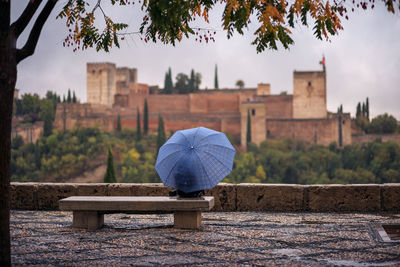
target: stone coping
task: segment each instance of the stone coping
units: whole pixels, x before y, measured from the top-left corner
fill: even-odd
[[[368,212],[381,211],[400,211],[400,183],[394,184],[360,184],[338,185],[301,185],[279,184],[236,184],[220,183],[213,189],[207,190],[206,195],[215,197],[215,205],[212,211],[304,211],[318,212],[325,211],[331,212],[354,211]],[[59,200],[71,196],[167,196],[170,189],[162,184],[137,184],[117,183],[113,184],[99,183],[11,183],[11,209],[38,210],[58,210]]]

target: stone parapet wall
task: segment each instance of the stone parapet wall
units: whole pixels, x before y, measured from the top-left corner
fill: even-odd
[[[400,134],[353,134],[352,137],[352,144],[357,144],[370,143],[376,140],[377,139],[381,139],[383,143],[384,142],[389,142],[387,141],[398,143],[396,144],[400,145]]]
[[[388,184],[348,185],[297,185],[275,184],[231,184],[221,183],[205,193],[215,197],[215,206],[213,211],[308,211],[316,212],[329,211],[341,212],[346,211],[358,211],[362,212],[381,211],[400,211],[400,184]],[[46,210],[57,210],[59,199],[71,196],[167,196],[170,189],[160,184],[122,184],[88,183],[84,184],[76,183],[11,183],[11,209]]]

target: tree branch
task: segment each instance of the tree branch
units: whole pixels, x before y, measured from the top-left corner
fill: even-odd
[[[24,59],[32,55],[33,55],[42,29],[51,12],[56,4],[58,0],[48,0],[46,4],[36,20],[26,43],[23,48],[17,50],[17,53],[16,58],[17,64]]]
[[[25,29],[31,20],[33,16],[39,7],[42,1],[43,0],[30,0],[20,17],[11,25],[11,32],[13,32],[15,37],[16,40]]]

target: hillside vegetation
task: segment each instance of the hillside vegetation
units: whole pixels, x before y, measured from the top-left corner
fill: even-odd
[[[368,144],[349,146],[339,150],[334,142],[328,146],[306,144],[288,139],[279,141],[269,140],[264,142],[258,147],[253,144],[249,144],[248,153],[236,153],[233,172],[223,181],[234,183],[252,182],[257,183],[277,183],[322,184],[337,183],[341,184],[352,183],[377,183],[400,182],[400,148],[396,143],[388,142],[383,143],[378,140]],[[42,136],[35,144],[24,144],[19,136],[13,140],[11,165],[12,175],[12,181],[33,182],[65,182],[91,168],[105,163],[108,147],[112,147],[118,182],[137,183],[146,183],[161,182],[154,168],[156,157],[156,135],[145,136],[138,142],[136,132],[131,130],[125,130],[110,133],[102,132],[95,128],[85,128],[62,133],[55,131],[47,137]]]

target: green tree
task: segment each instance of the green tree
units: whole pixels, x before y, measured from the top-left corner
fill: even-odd
[[[236,82],[236,86],[240,89],[243,89],[245,85],[243,80],[239,80]]]
[[[68,89],[67,102],[67,103],[71,103],[72,102],[71,93],[70,89]]]
[[[147,99],[145,99],[144,104],[144,113],[143,117],[144,115],[143,122],[143,129],[144,135],[147,135],[148,133],[149,128],[148,123],[149,123],[148,106]]]
[[[60,103],[60,96],[55,93],[51,91],[47,91],[46,94],[46,99],[52,100],[53,101],[54,115],[56,111],[57,104]]]
[[[202,79],[202,77],[201,73],[195,73],[195,91],[196,91],[200,90],[200,86]]]
[[[73,103],[77,103],[77,99],[75,93],[75,91],[73,91],[72,102]]]
[[[189,78],[186,74],[182,73],[179,73],[176,77],[176,79],[175,88],[179,94],[185,94],[189,93]]]
[[[391,115],[389,115],[386,113],[382,115],[378,115],[377,117],[373,118],[368,128],[368,132],[371,133],[382,133],[386,134],[393,133],[395,132],[398,126],[397,125],[397,120]]]
[[[47,136],[51,135],[53,126],[53,121],[55,116],[53,100],[47,99],[41,100],[41,104],[40,119],[44,122],[43,127],[43,135],[47,137]]]
[[[39,95],[35,94],[24,94],[22,97],[21,101],[22,111],[22,115],[24,115],[24,121],[33,122],[37,121],[39,118],[40,109],[41,101]]]
[[[35,164],[38,170],[39,169],[40,171],[41,165],[41,150],[39,142],[39,140],[37,140],[35,145],[34,158]]]
[[[261,182],[265,183],[267,178],[266,174],[261,164],[260,163],[257,167],[255,175],[257,179]]]
[[[366,117],[369,122],[370,119],[369,104],[369,100],[367,96],[366,101]]]
[[[117,122],[117,131],[120,132],[121,132],[122,128],[121,123],[121,118],[119,114],[118,113]]]
[[[113,158],[113,154],[110,147],[108,149],[107,163],[107,167],[106,172],[104,176],[104,183],[115,183],[117,182],[116,179],[114,165]]]
[[[166,136],[165,132],[163,119],[159,113],[158,122],[157,139],[157,155],[160,148],[166,141]]]
[[[217,64],[215,66],[215,70],[214,85],[215,89],[219,89],[218,77]]]
[[[172,94],[173,90],[172,74],[170,66],[169,68],[165,75],[164,86],[164,94]]]
[[[361,116],[361,106],[360,101],[357,105],[356,114],[356,119],[360,118]]]
[[[196,79],[194,70],[192,68],[191,72],[190,77],[188,84],[189,93],[192,93],[196,91]]]
[[[15,150],[18,150],[24,143],[22,136],[18,135],[16,135],[12,140],[11,148]]]
[[[251,138],[251,120],[250,111],[248,110],[247,120],[247,124],[246,139],[247,144],[251,142],[252,141]]]
[[[139,108],[137,108],[137,119],[136,138],[139,142],[140,141],[142,137],[141,128],[140,113]]]

